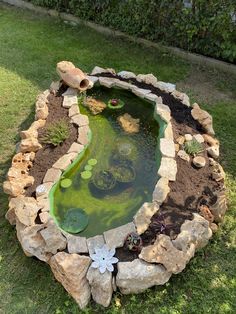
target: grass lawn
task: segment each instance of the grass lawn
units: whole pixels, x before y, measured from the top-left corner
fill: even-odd
[[[69,60],[88,72],[96,65],[115,68],[117,70],[129,70],[139,73],[152,73],[162,80],[176,83],[179,87],[186,86],[185,90],[190,94],[192,101],[199,101],[213,116],[215,129],[221,142],[221,161],[227,173],[230,205],[224,223],[206,248],[200,251],[181,274],[174,276],[165,286],[152,288],[140,295],[121,296],[118,292],[114,295],[111,306],[106,310],[92,303],[84,313],[146,313],[175,314],[236,313],[236,181],[236,129],[235,125],[236,109],[236,77],[206,69],[200,69],[175,58],[164,52],[159,52],[130,43],[104,36],[84,27],[72,27],[62,22],[12,8],[0,6],[0,166],[0,297],[0,313],[12,314],[37,313],[43,314],[50,313],[82,313],[60,284],[56,282],[48,266],[44,263],[24,255],[16,238],[15,229],[8,224],[4,217],[7,207],[7,196],[2,193],[2,184],[14,152],[15,144],[19,140],[18,131],[27,128],[33,120],[35,98],[39,91],[47,88],[52,80],[56,78],[55,67],[59,60]]]

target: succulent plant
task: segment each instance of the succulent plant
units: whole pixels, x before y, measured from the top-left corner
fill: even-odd
[[[194,156],[199,153],[203,151],[203,148],[201,144],[194,139],[193,140],[185,142],[183,147],[186,153],[190,155]]]
[[[143,244],[141,237],[137,233],[133,232],[128,234],[125,241],[125,245],[128,249],[128,250],[136,252],[140,252],[142,248]]]

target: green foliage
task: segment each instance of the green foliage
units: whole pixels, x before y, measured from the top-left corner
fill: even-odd
[[[232,62],[236,62],[236,46],[235,42],[236,32],[235,25],[232,20],[231,14],[235,11],[235,0],[215,0],[211,1],[199,0],[193,0],[191,8],[184,8],[183,1],[177,0],[127,0],[125,1],[115,0],[33,0],[27,0],[35,4],[57,9],[57,10],[69,12],[85,20],[90,20],[100,24],[114,28],[135,36],[142,37],[156,41],[159,41],[191,51],[226,60]]]
[[[64,219],[61,223],[61,228],[66,231],[74,234],[78,233],[82,231],[87,227],[89,220],[89,218],[87,214],[83,209],[79,208],[70,208],[65,214]]]
[[[184,149],[187,154],[194,156],[201,152],[203,149],[202,145],[194,139],[193,140],[185,142],[184,145]]]
[[[69,136],[70,132],[68,123],[64,120],[66,119],[61,119],[52,123],[47,127],[44,135],[42,138],[43,143],[48,144],[50,144],[56,147],[57,146],[63,143]]]

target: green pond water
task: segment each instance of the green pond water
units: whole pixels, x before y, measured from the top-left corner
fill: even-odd
[[[131,93],[126,91],[113,89],[99,88],[95,88],[87,94],[106,103],[110,100],[108,99],[117,98],[125,102],[124,108],[114,110],[106,108],[101,114],[94,116],[87,109],[80,105],[80,112],[89,116],[90,126],[92,133],[92,139],[81,160],[77,162],[73,168],[66,172],[65,177],[72,179],[72,185],[65,189],[58,184],[53,195],[53,211],[54,217],[61,228],[63,228],[63,224],[66,214],[70,208],[82,208],[88,215],[89,221],[86,229],[79,233],[79,235],[89,237],[100,234],[109,229],[114,228],[131,221],[134,215],[142,204],[151,200],[153,191],[157,180],[157,143],[159,127],[153,116],[153,105],[135,96]],[[124,180],[128,174],[133,175],[133,181],[128,183],[124,183],[117,181],[112,189],[106,191],[98,189],[94,183],[94,177],[99,171],[115,169],[114,167],[121,164],[128,166],[131,172],[128,171],[122,174]],[[130,135],[124,132],[117,121],[117,118],[124,113],[129,113],[132,117],[140,119],[140,129],[138,133]],[[90,159],[97,159],[97,164],[92,167],[92,177],[89,179],[83,179],[81,175]]]

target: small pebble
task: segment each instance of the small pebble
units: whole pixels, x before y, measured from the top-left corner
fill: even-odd
[[[191,134],[185,134],[184,139],[185,137],[185,141],[191,141],[193,138]]]
[[[200,134],[196,134],[194,135],[193,136],[193,137],[196,141],[200,143],[204,143],[204,139],[202,135]]]
[[[205,158],[201,156],[197,156],[193,158],[193,163],[196,167],[201,168],[205,166],[206,162]]]
[[[190,161],[190,156],[183,150],[179,150],[179,152],[177,154],[180,158],[188,162]]]

